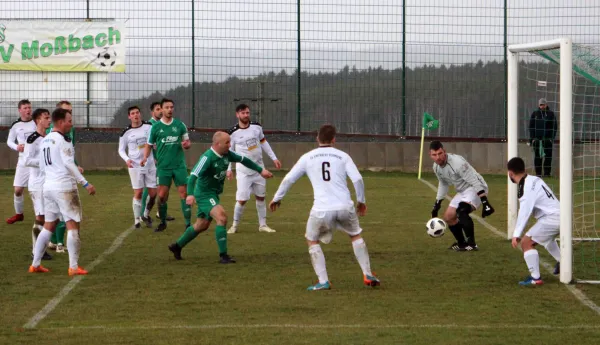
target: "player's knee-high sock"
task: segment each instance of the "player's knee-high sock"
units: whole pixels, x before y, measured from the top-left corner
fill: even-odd
[[[199,235],[199,233],[194,230],[193,226],[189,226],[176,242],[179,247],[182,248],[185,246]]]
[[[560,262],[560,250],[559,246],[555,240],[552,240],[549,242],[544,246],[547,250],[553,257],[557,262]]]
[[[46,249],[46,247],[53,233],[44,228],[39,234],[36,241],[34,248],[34,256],[32,264],[35,268],[36,267],[40,266],[43,255]]]
[[[182,211],[185,221],[186,226],[189,226],[191,223],[191,208],[190,206],[186,204],[186,200],[184,199],[180,199],[180,202]]]
[[[223,225],[217,225],[215,231],[216,239],[218,246],[219,250],[219,254],[222,255],[227,254],[227,234],[226,227]]]
[[[449,228],[458,243],[461,244],[466,243],[463,232],[461,223],[460,222],[454,225],[450,225]]]
[[[55,245],[59,242],[57,240],[56,229],[55,232],[51,234],[50,242]]]
[[[166,223],[167,211],[168,207],[167,206],[167,202],[163,202],[159,197],[158,203],[158,207],[159,217],[160,218],[162,223]]]
[[[32,253],[34,253],[35,249],[35,245],[38,237],[40,233],[43,229],[43,226],[36,223],[35,222],[32,228]]]
[[[23,214],[24,204],[24,197],[23,195],[19,196],[14,195],[14,203],[15,213],[18,214]]]
[[[155,205],[156,197],[152,198],[153,197],[148,197],[144,208],[144,212],[143,213],[146,218],[150,217],[150,213],[154,205]],[[145,203],[141,204],[144,205],[144,204]]]
[[[328,276],[326,268],[326,264],[324,254],[319,244],[314,244],[309,247],[309,252],[312,264],[315,272],[319,279],[319,283],[323,284],[328,282]]]
[[[362,238],[359,239],[354,241],[353,240],[352,244],[355,255],[364,275],[372,276],[370,264],[370,260],[366,244]]]
[[[266,220],[266,215],[267,213],[266,208],[266,204],[264,200],[260,201],[256,199],[256,207],[258,215],[259,224],[259,228],[267,225]]]
[[[62,221],[58,223],[55,230],[57,244],[58,243],[64,244],[64,236],[66,229],[66,223]]]
[[[143,191],[142,195],[141,204],[143,206],[143,210],[142,214],[144,217],[148,217],[147,209],[148,197],[149,193],[147,188],[144,188]]]
[[[466,236],[466,242],[470,244],[475,244],[474,225],[474,223],[472,219],[468,214],[464,214],[459,216],[459,223],[464,231],[464,235]]]
[[[69,267],[72,269],[77,269],[81,243],[80,244],[79,230],[68,230],[67,235],[67,243],[69,258]]]
[[[133,198],[133,202],[132,204],[134,216],[134,222],[138,222],[137,221],[141,216],[142,204],[142,200]]]
[[[540,277],[539,260],[539,254],[537,250],[535,249],[530,249],[524,253],[524,258],[530,272],[531,277],[535,279],[539,279]]]
[[[245,204],[243,205],[236,201],[234,209],[233,221],[233,225],[235,225],[237,226],[241,220],[245,208]]]

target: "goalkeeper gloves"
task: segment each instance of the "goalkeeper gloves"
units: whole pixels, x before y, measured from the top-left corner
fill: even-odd
[[[484,218],[491,215],[495,212],[495,210],[489,202],[487,198],[488,197],[482,194],[485,194],[485,191],[481,190],[478,194],[482,203],[483,208],[482,213],[482,218]]]
[[[434,218],[438,217],[438,211],[440,210],[443,199],[439,199],[441,200],[436,200],[436,202],[434,204],[433,208],[431,212],[432,218]]]

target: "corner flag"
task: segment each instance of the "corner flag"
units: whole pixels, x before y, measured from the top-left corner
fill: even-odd
[[[433,116],[426,112],[425,111],[423,115],[421,143],[419,163],[418,178],[419,179],[421,179],[421,175],[424,144],[424,138],[425,130],[434,130],[439,128],[439,121],[434,118]]]

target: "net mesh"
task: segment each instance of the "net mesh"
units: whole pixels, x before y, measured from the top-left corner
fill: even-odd
[[[559,74],[560,48],[522,53],[519,65],[519,95],[521,111],[520,128],[520,138],[528,139],[531,158],[526,160],[532,173],[547,175],[544,179],[557,195],[559,194],[559,159],[573,159],[573,277],[577,280],[600,281],[600,100],[600,48],[573,44],[573,157],[559,157],[560,139],[559,135],[560,81]],[[532,113],[538,109],[541,98],[546,99],[548,107],[555,115],[555,120],[549,114],[542,114],[542,120],[532,121]],[[552,129],[556,121],[557,130],[554,138]]]

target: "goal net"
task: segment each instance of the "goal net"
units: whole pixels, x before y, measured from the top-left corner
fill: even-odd
[[[561,205],[561,227],[559,236],[561,251],[561,282],[600,283],[600,48],[575,44],[566,38],[556,40],[509,46],[508,75],[509,86],[508,99],[508,157],[520,156],[526,161],[529,174],[543,175],[545,181],[559,197]],[[508,184],[508,237],[512,236],[518,210],[516,185]],[[536,121],[530,122],[533,113],[545,102],[549,110],[537,117]],[[555,114],[555,121],[548,115],[550,110]],[[554,123],[557,129],[554,134]]]

